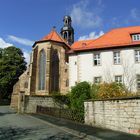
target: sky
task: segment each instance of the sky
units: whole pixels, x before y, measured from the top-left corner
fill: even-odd
[[[66,15],[70,15],[72,18],[72,25],[74,29],[75,33],[75,41],[79,40],[90,39],[95,39],[114,28],[126,27],[131,26],[140,26],[140,0],[0,0],[0,48],[5,48],[12,45],[22,49],[27,62],[29,62],[30,54],[33,45],[35,41],[39,40],[48,34],[52,29],[55,25],[58,33],[60,32],[60,29],[63,25],[63,17]]]

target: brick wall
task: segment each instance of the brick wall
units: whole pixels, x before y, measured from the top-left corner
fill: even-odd
[[[140,136],[140,97],[137,97],[133,98],[128,98],[118,99],[99,101],[87,101],[84,103],[85,109],[85,123],[89,125],[102,127],[104,128],[108,128],[114,130],[130,133],[135,134],[139,134]]]

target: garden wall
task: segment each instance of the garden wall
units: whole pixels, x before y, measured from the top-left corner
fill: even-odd
[[[24,113],[36,113],[37,109],[37,105],[39,106],[46,107],[50,107],[59,108],[61,107],[59,106],[64,107],[66,106],[57,102],[50,96],[25,96],[22,103],[22,100],[20,106],[21,106],[19,112]]]
[[[132,97],[130,98],[112,99],[107,100],[103,100],[87,101],[84,103],[85,111],[85,124],[106,128],[114,130],[121,131],[133,134],[137,134],[140,135],[140,97]]]

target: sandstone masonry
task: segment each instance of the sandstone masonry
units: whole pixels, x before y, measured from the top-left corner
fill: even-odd
[[[25,99],[23,103],[21,101],[21,107],[20,112],[25,113],[36,113],[37,109],[37,106],[48,107],[50,107],[59,108],[60,106],[60,104],[54,100],[51,96],[25,96]],[[66,105],[61,105],[61,106],[65,106]]]
[[[140,97],[136,97],[134,98],[118,99],[102,101],[87,101],[84,103],[85,109],[85,123],[89,125],[101,127],[119,131],[128,132],[126,133],[136,134],[140,135]]]

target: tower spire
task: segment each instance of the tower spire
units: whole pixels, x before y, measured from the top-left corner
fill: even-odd
[[[61,29],[61,36],[66,40],[69,45],[71,45],[74,41],[74,30],[72,26],[71,27],[71,23],[72,21],[70,16],[64,16],[63,23],[64,21],[64,24],[62,28]]]

